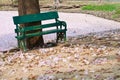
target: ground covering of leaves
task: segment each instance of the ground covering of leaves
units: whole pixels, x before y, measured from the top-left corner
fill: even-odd
[[[97,33],[84,35],[82,35],[75,37],[69,37],[67,42],[65,43],[59,43],[58,46],[54,47],[46,48],[41,48],[30,51],[26,52],[28,53],[23,53],[20,51],[14,52],[10,52],[4,53],[0,52],[0,80],[120,80],[120,30],[115,30],[111,31]]]

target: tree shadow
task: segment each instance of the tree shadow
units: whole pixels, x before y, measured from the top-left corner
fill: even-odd
[[[77,45],[75,44],[84,45],[82,44],[87,45],[91,45],[89,44],[99,46],[104,46],[118,48],[120,47],[120,34],[119,36],[120,32],[120,29],[116,29],[114,30],[109,30],[101,32],[99,32],[89,33],[84,35],[80,35],[76,37],[70,37],[68,40],[67,44],[68,44]]]

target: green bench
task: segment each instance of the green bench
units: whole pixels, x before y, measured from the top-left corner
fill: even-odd
[[[15,32],[17,35],[16,37],[18,41],[18,47],[21,47],[22,45],[23,50],[26,51],[26,38],[37,36],[45,35],[47,34],[56,33],[57,35],[56,43],[57,42],[60,40],[62,40],[66,41],[66,35],[67,27],[66,22],[62,21],[59,21],[58,18],[59,18],[58,13],[57,11],[52,11],[50,12],[39,13],[37,14],[32,14],[20,16],[14,16],[13,19],[14,23],[16,26]],[[44,21],[47,20],[54,20],[54,22],[43,24],[39,25],[29,26],[21,27],[20,25],[28,23],[37,22]],[[31,31],[36,31],[34,30],[39,30],[39,32],[38,31],[33,33],[27,33]],[[47,30],[41,31],[40,31],[40,29],[45,29]],[[47,29],[48,27],[50,29]],[[54,30],[53,28],[54,26]]]

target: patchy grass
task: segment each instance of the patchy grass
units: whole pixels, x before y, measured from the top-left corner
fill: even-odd
[[[113,15],[113,18],[119,18],[120,16],[120,8],[118,9],[117,9]]]
[[[118,8],[120,4],[104,4],[96,5],[98,4],[94,4],[90,5],[87,5],[82,7],[82,10],[86,10],[99,11],[113,11],[118,9],[116,8]]]
[[[94,4],[94,3],[93,4],[88,4],[88,5],[84,6],[80,9],[84,11],[94,11],[94,14],[95,12],[100,11],[100,13],[99,14],[106,14],[105,16],[103,15],[101,17],[103,16],[106,17],[107,16],[108,17],[107,15],[109,15],[110,19],[117,20],[117,21],[120,21],[119,18],[120,18],[120,3],[103,3],[103,4],[98,4],[98,3],[97,4]],[[107,13],[107,14],[106,13]]]

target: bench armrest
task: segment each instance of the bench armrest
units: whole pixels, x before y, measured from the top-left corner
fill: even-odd
[[[57,22],[64,26],[67,31],[67,25],[65,21],[63,21],[57,20]]]
[[[21,29],[15,29],[15,33],[17,33],[17,34],[16,38],[20,40],[20,39],[24,39],[21,37],[25,36],[25,32],[23,28],[19,28]],[[21,35],[21,33],[22,33],[22,34]]]
[[[18,29],[15,29],[15,33],[23,32],[25,30],[22,28]]]

